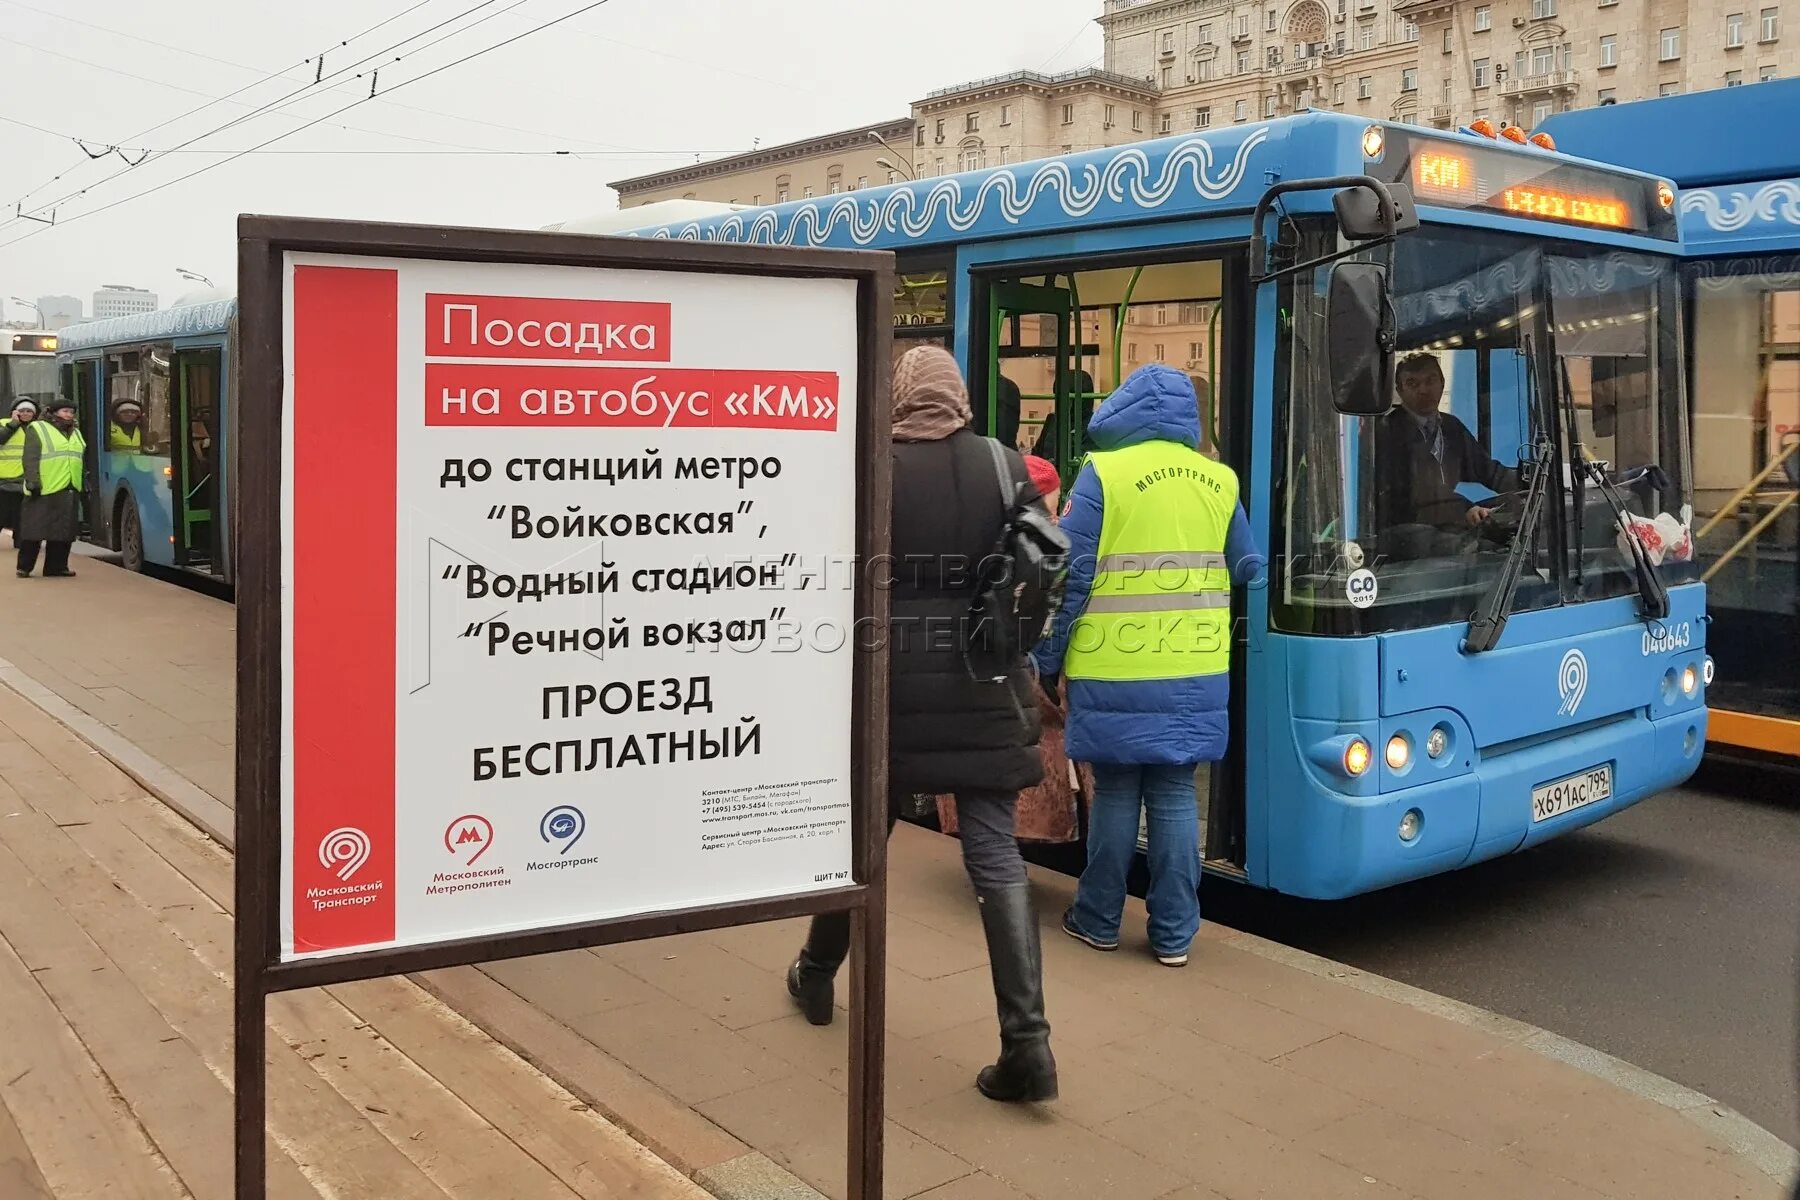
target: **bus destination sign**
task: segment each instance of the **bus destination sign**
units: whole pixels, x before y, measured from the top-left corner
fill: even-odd
[[[1409,182],[1419,203],[1499,213],[1526,218],[1668,238],[1676,236],[1673,215],[1659,210],[1651,181],[1609,174],[1545,157],[1540,159],[1496,149],[1423,139],[1414,141],[1393,170],[1395,177]]]

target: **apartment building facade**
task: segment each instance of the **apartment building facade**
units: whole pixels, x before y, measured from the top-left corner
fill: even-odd
[[[1800,76],[1799,0],[1102,0],[1103,60],[1097,67],[1057,74],[1019,71],[937,89],[913,104],[911,117],[615,183],[623,207],[676,197],[769,204],[904,178],[941,175],[1291,114],[1308,107],[1445,128],[1483,117],[1531,128],[1557,110]]]

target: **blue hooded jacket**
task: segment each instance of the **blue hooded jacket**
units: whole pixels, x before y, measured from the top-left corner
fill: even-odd
[[[1075,761],[1114,764],[1185,765],[1222,758],[1227,744],[1229,676],[1222,675],[1138,681],[1068,680],[1066,751]],[[1180,371],[1156,363],[1137,369],[1097,411],[1087,429],[1096,450],[1113,450],[1153,440],[1172,441],[1197,450],[1201,441],[1198,402],[1191,380]],[[1069,571],[1063,604],[1033,656],[1040,674],[1060,674],[1072,626],[1085,609],[1090,594],[1107,498],[1092,464],[1082,467],[1060,524],[1071,542]],[[1242,585],[1258,577],[1264,564],[1240,499],[1230,523],[1225,551],[1234,581]]]

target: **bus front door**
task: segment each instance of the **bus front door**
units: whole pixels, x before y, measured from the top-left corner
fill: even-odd
[[[1072,481],[1072,470],[1079,460],[1067,452],[1076,440],[1069,436],[1074,414],[1069,403],[1075,310],[1073,293],[1064,288],[1015,282],[996,282],[989,286],[989,353],[986,372],[987,434],[1026,453],[1036,453],[1054,462],[1065,485]]]
[[[175,356],[176,394],[171,430],[172,493],[178,564],[217,575],[222,567],[220,523],[214,519],[218,486],[216,458],[216,424],[222,373],[222,352],[216,349],[179,350]]]

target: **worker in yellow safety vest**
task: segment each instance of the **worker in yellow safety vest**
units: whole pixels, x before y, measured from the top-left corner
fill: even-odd
[[[30,399],[21,398],[14,405],[10,416],[0,424],[0,529],[8,529],[16,531],[24,493],[23,455],[27,441],[32,437],[31,426],[37,415],[37,405]]]
[[[1070,539],[1070,568],[1062,607],[1034,656],[1042,685],[1054,697],[1067,679],[1066,749],[1071,760],[1092,764],[1094,783],[1085,868],[1074,904],[1064,916],[1064,932],[1099,950],[1117,949],[1129,870],[1138,845],[1140,811],[1146,813],[1150,883],[1147,900],[1150,948],[1164,965],[1183,966],[1199,926],[1200,847],[1195,787],[1196,764],[1221,758],[1227,743],[1232,585],[1260,578],[1262,564],[1231,468],[1202,454],[1199,406],[1192,380],[1173,368],[1153,363],[1134,372],[1098,409],[1087,430],[1093,446],[1065,506],[1061,527]]]
[[[114,453],[137,454],[142,452],[141,406],[134,401],[121,401],[115,408],[113,419],[109,423],[107,449]]]
[[[44,577],[73,577],[68,565],[73,542],[79,537],[86,443],[76,423],[74,402],[59,397],[50,404],[49,419],[34,422],[23,456],[25,498],[15,539],[18,550],[17,575],[28,578],[36,565],[40,549],[44,550]]]

